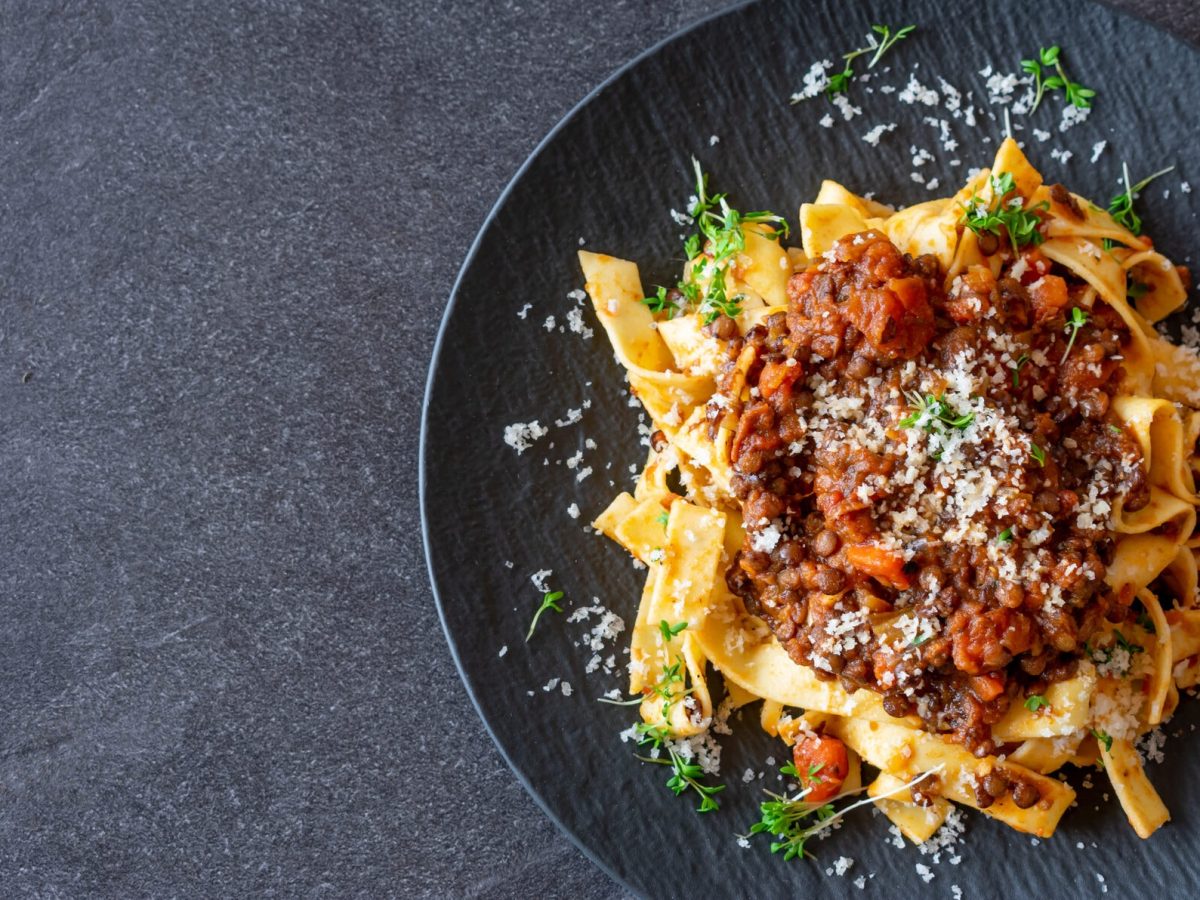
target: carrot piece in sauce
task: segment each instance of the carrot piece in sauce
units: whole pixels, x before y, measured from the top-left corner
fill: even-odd
[[[859,571],[875,578],[887,585],[900,590],[907,590],[911,585],[911,580],[903,569],[904,559],[898,554],[873,544],[848,545],[844,550],[847,561]]]

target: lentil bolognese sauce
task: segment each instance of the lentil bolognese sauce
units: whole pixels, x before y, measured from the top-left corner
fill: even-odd
[[[885,710],[898,718],[916,712],[930,730],[949,733],[981,756],[997,749],[989,730],[1013,701],[1012,686],[1030,694],[1074,673],[1076,662],[1101,620],[1123,621],[1133,595],[1118,596],[1103,581],[1114,543],[1106,519],[1119,497],[1130,511],[1146,504],[1148,494],[1137,443],[1106,415],[1122,380],[1121,349],[1129,334],[1122,320],[1100,304],[1087,309],[1087,322],[1067,337],[1068,313],[1089,289],[1030,248],[1005,262],[1000,279],[980,265],[955,277],[946,293],[936,258],[904,256],[882,233],[869,231],[840,239],[827,258],[790,278],[787,310],[770,316],[742,337],[718,321],[708,327],[724,340],[730,361],[708,411],[715,423],[733,401],[726,392],[741,353],[754,353],[746,378],[752,398],[739,413],[732,451],[734,493],[742,503],[746,542],[726,574],[729,586],[771,629],[793,659],[852,692],[864,688],[881,693]],[[868,626],[867,616],[895,612],[895,620],[879,632]]]

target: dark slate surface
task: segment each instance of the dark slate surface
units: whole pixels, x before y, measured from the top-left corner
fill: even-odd
[[[119,2],[6,3],[0,10],[0,577],[0,882],[4,896],[621,896],[537,811],[495,753],[458,682],[429,597],[416,510],[416,432],[425,369],[441,309],[470,239],[513,170],[564,112],[625,59],[721,4],[715,0],[516,4]],[[1200,40],[1200,16],[1190,1],[1128,3],[1184,35]]]

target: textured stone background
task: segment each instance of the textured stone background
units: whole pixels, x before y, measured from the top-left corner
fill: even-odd
[[[274,2],[60,2],[0,4],[0,560],[0,885],[4,896],[566,896],[592,898],[621,896],[543,817],[504,767],[462,691],[436,621],[421,553],[416,498],[417,429],[425,369],[444,301],[472,236],[512,172],[563,113],[627,58],[723,4],[715,0],[490,3]],[[1200,13],[1191,0],[1122,3],[1197,41]]]

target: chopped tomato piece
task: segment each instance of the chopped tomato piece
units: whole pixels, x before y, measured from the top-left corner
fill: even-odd
[[[932,337],[934,317],[928,299],[925,282],[919,277],[890,278],[880,289],[852,292],[844,304],[842,314],[864,335],[871,346],[886,356],[894,356],[907,359],[916,356]]]
[[[1035,319],[1039,322],[1044,322],[1052,318],[1067,305],[1069,299],[1066,282],[1062,277],[1054,275],[1045,275],[1027,287],[1032,303]]]
[[[990,702],[1004,692],[1005,688],[1004,680],[994,675],[979,675],[970,678],[970,685],[972,690],[982,702]]]
[[[845,554],[848,562],[855,568],[887,585],[900,590],[907,590],[911,585],[911,580],[903,570],[904,560],[899,554],[872,544],[859,544],[845,547]]]
[[[824,803],[838,795],[849,771],[847,751],[845,744],[835,737],[821,735],[802,739],[793,747],[793,761],[801,787],[810,790],[804,799],[810,803]]]
[[[758,383],[758,387],[762,397],[769,400],[774,394],[782,390],[788,390],[801,374],[801,367],[797,364],[790,365],[776,362],[769,362],[764,365]]]
[[[770,452],[782,444],[782,439],[773,431],[775,423],[774,413],[771,407],[765,404],[758,404],[751,407],[740,417],[731,450],[731,459],[736,464],[745,449],[756,449]]]
[[[1021,257],[1026,262],[1026,267],[1020,278],[1021,285],[1028,286],[1050,272],[1051,262],[1035,247],[1029,247],[1022,252]]]

